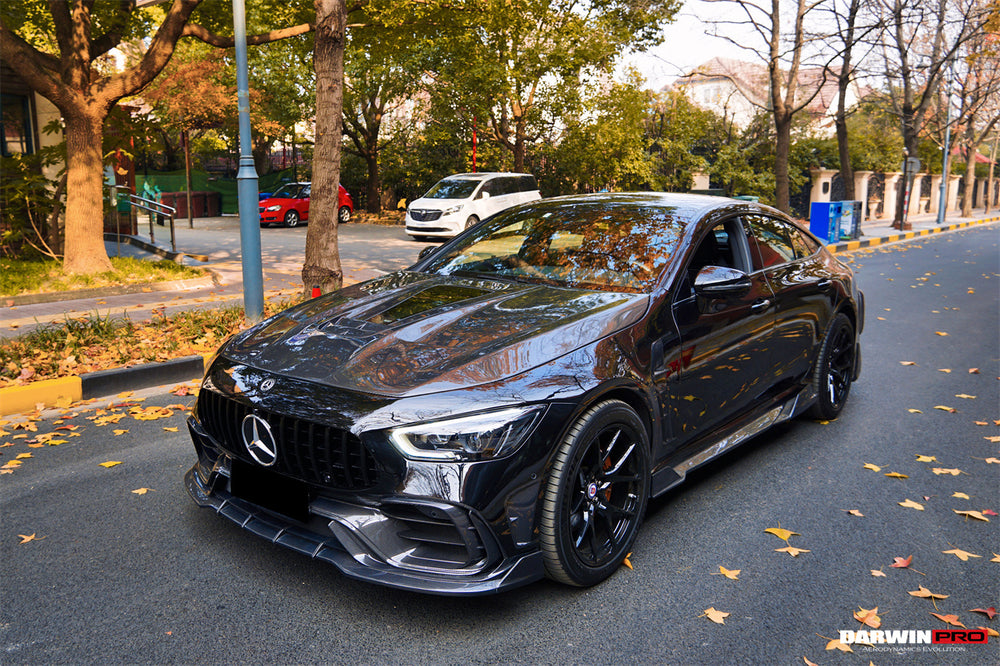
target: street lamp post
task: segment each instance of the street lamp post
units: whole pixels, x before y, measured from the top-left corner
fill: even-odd
[[[259,217],[258,176],[253,162],[249,102],[248,67],[244,0],[232,0],[234,24],[235,52],[236,57],[240,155],[237,175],[238,187],[238,204],[240,223],[241,252],[245,313],[250,321],[259,321],[263,314],[263,284]]]
[[[939,203],[936,222],[939,226],[944,224],[945,220],[947,204],[947,195],[950,177],[950,163],[951,117],[952,108],[951,95],[951,86],[952,82],[949,80],[946,85],[945,92],[946,116],[946,130],[943,148],[942,163],[942,178],[940,186]],[[952,63],[952,76],[954,76],[954,60]]]

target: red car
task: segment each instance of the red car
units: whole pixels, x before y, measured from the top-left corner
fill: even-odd
[[[274,224],[282,224],[287,227],[295,227],[309,219],[309,213],[311,182],[299,182],[285,184],[269,197],[261,200],[259,204],[260,223],[262,227],[270,226]],[[353,210],[353,202],[347,190],[341,185],[339,191],[338,223],[349,223]]]

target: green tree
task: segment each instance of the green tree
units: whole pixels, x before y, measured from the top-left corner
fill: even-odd
[[[667,191],[686,191],[691,188],[694,171],[707,171],[710,164],[725,144],[732,130],[721,117],[692,103],[684,93],[677,91],[669,91],[659,96],[646,123],[646,129],[650,142],[650,149],[656,161],[656,172],[660,187]]]
[[[488,137],[511,155],[515,171],[524,171],[528,146],[547,134],[562,105],[572,100],[582,72],[607,71],[624,49],[642,50],[662,40],[661,26],[673,18],[681,3],[676,0],[484,0],[486,9],[468,30],[456,31],[440,41],[440,53],[437,61],[435,89],[438,94],[449,95],[466,107],[468,113],[489,130]]]

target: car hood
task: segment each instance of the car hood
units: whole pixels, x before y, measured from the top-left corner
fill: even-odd
[[[272,197],[260,201],[259,206],[263,208],[272,205],[279,205],[286,206],[298,200],[296,199],[279,197],[279,198]]]
[[[444,210],[456,205],[469,203],[471,199],[467,197],[465,198],[452,199],[432,198],[421,198],[411,201],[408,207],[410,209],[415,209]]]
[[[648,295],[615,293],[472,278],[448,277],[401,271],[303,303],[234,338],[221,352],[229,359],[274,373],[356,391],[396,397],[413,396],[484,384],[515,376],[617,331],[641,318],[648,304]]]

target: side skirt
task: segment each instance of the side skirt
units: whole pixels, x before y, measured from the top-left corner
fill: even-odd
[[[815,400],[815,396],[807,389],[788,400],[738,428],[709,446],[700,449],[697,453],[673,466],[667,466],[655,471],[652,477],[651,496],[655,498],[683,482],[689,472],[711,461],[764,431],[779,423],[790,419],[804,411]]]

